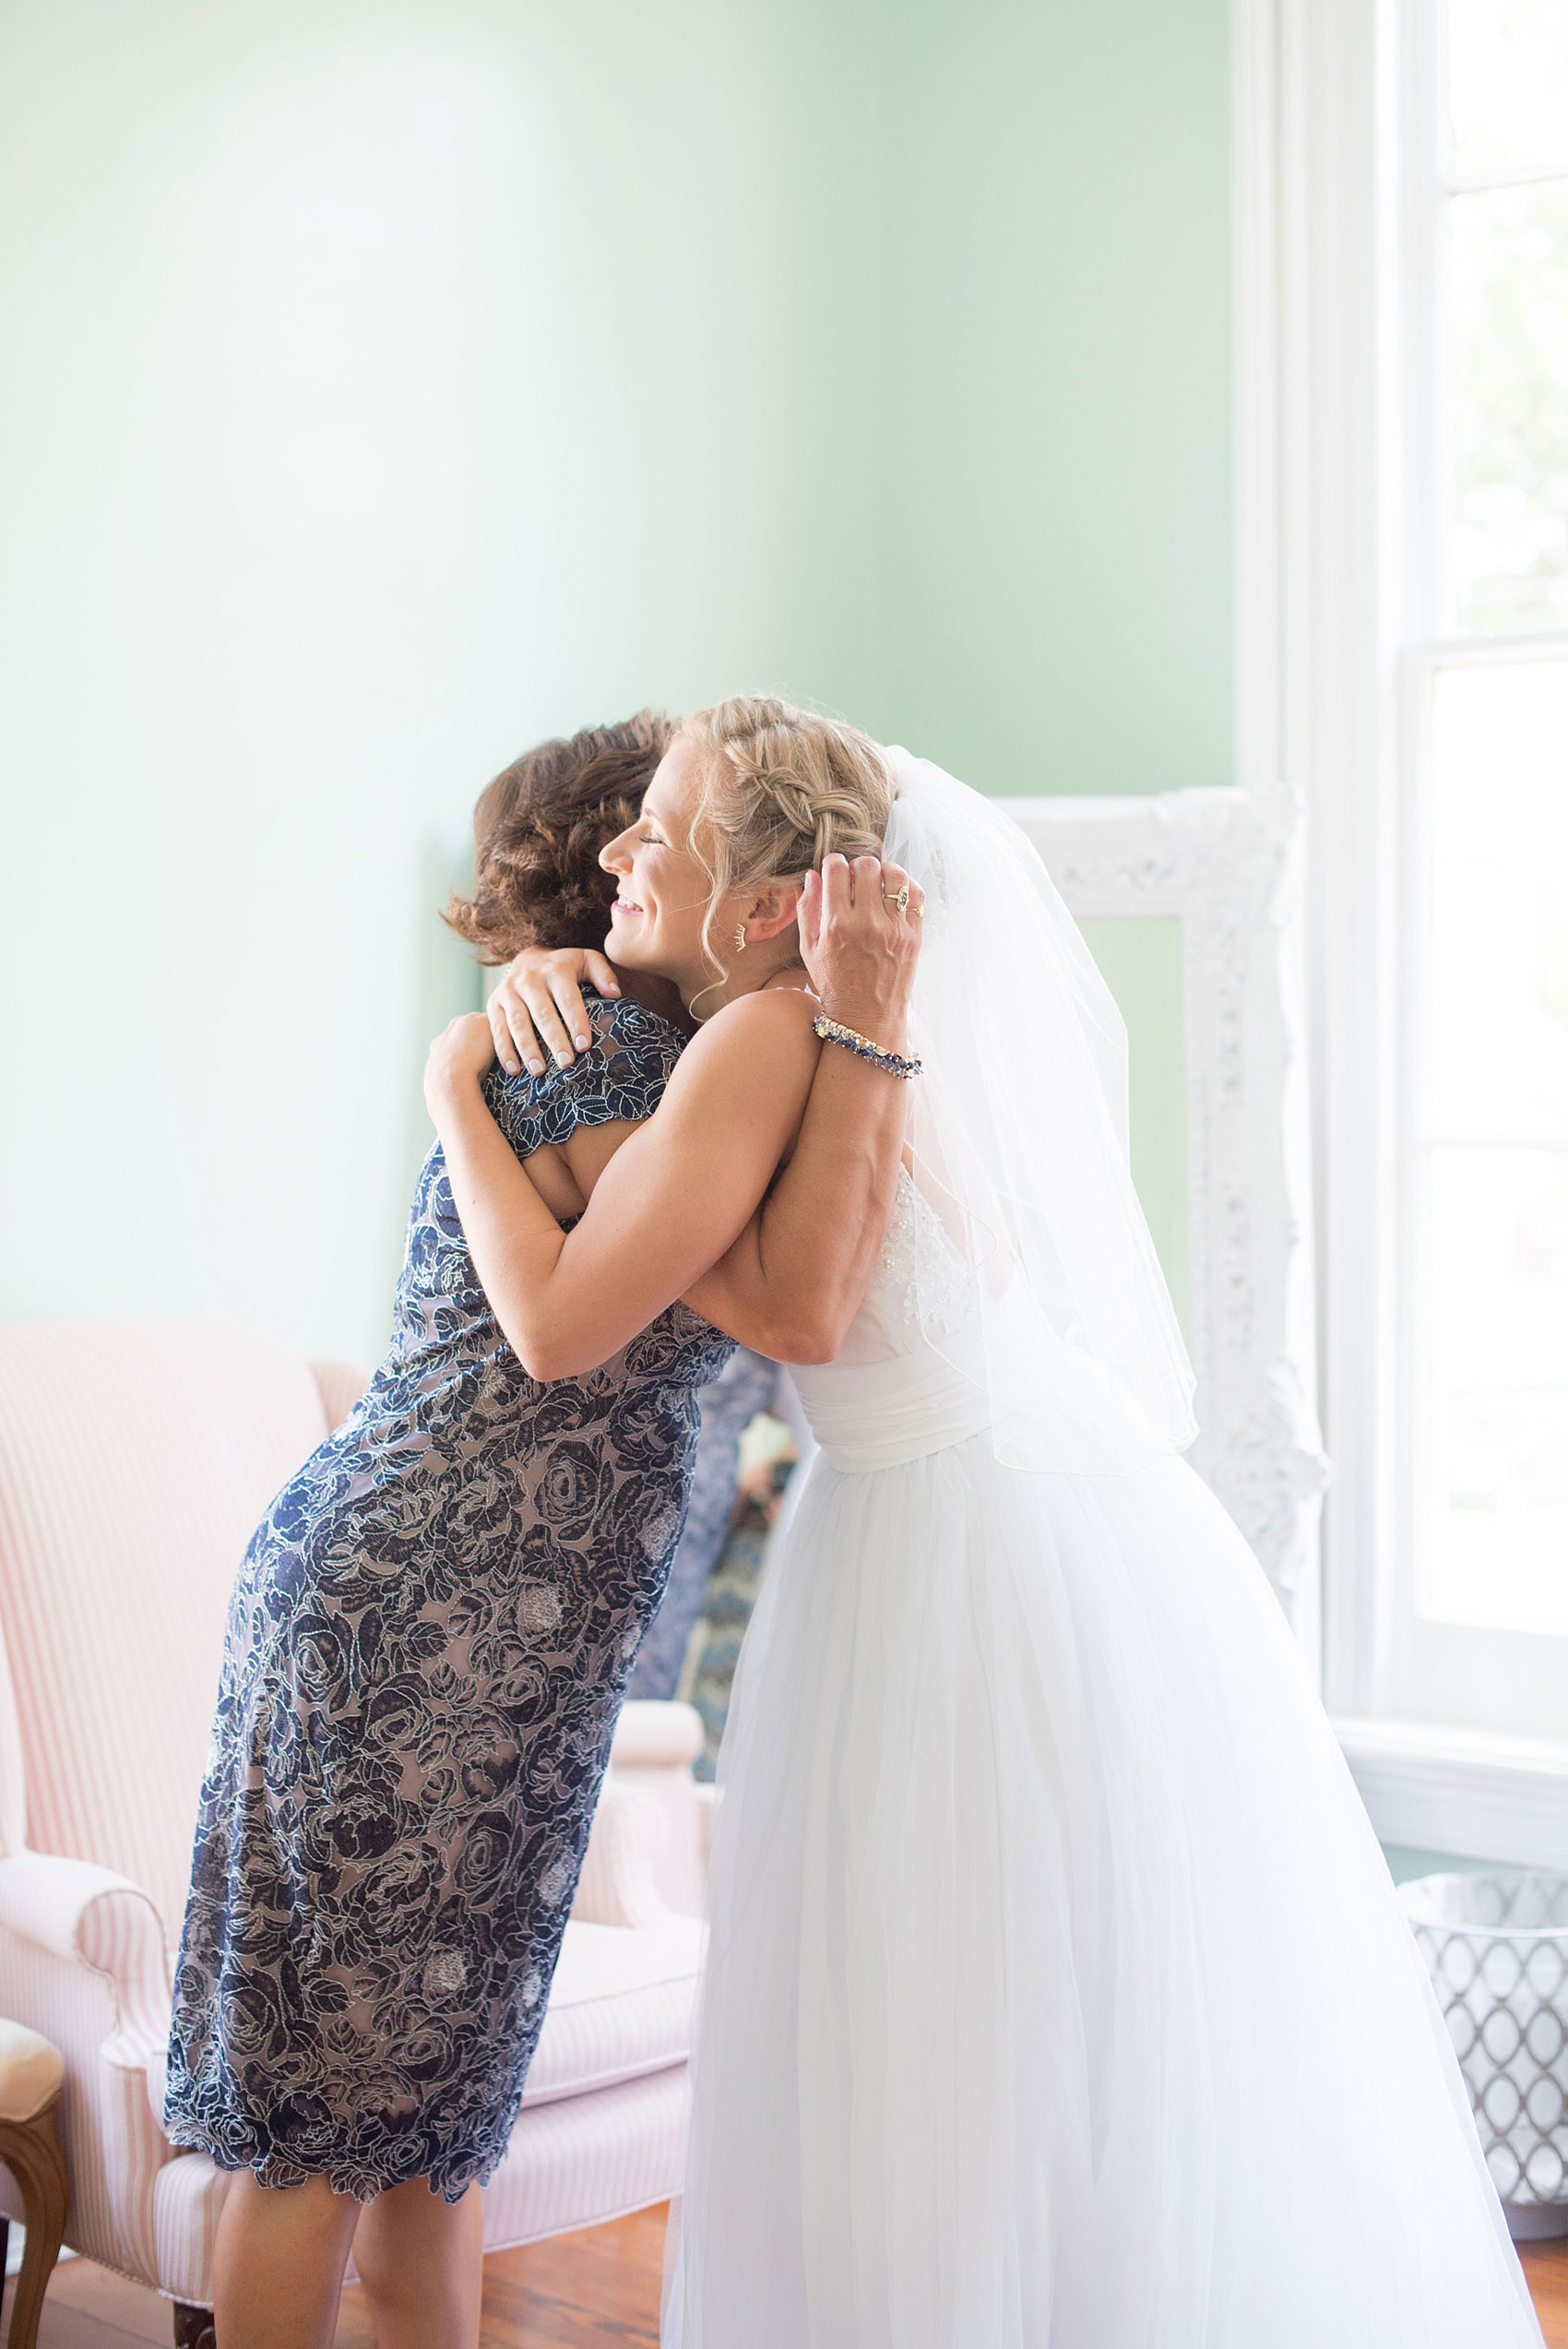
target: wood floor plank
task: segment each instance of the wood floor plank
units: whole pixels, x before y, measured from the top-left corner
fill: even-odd
[[[662,2205],[596,2229],[493,2256],[486,2261],[481,2349],[657,2349],[665,2215]],[[170,2303],[84,2260],[63,2264],[51,2282],[40,2333],[40,2349],[142,2349],[172,2343]],[[1568,2240],[1522,2248],[1522,2257],[1549,2349],[1568,2349]],[[375,2349],[362,2293],[351,2286],[345,2292],[336,2349]]]
[[[172,2305],[155,2294],[85,2260],[67,2258],[59,2262],[50,2279],[38,2328],[39,2349],[148,2349],[149,2343],[172,2349]],[[0,2325],[8,2330],[17,2280],[6,2278]]]
[[[39,2326],[38,2340],[39,2349],[134,2349],[137,2337],[69,2307],[52,2306],[46,2297]]]
[[[1568,2238],[1521,2248],[1521,2258],[1549,2349],[1568,2349]]]
[[[662,2205],[606,2226],[494,2256],[487,2260],[482,2349],[607,2349],[612,2343],[632,2349],[657,2349],[665,2211]],[[1521,2248],[1525,2269],[1541,2320],[1548,2349],[1568,2349],[1568,2240]],[[362,2335],[339,2332],[339,2349],[374,2349],[368,2325]]]
[[[39,2349],[145,2349],[140,2336],[98,2316],[57,2300],[52,2289],[45,2297],[38,2332]],[[172,2343],[172,2328],[166,2337]]]
[[[91,2318],[134,2342],[158,2344],[156,2349],[172,2349],[172,2305],[153,2291],[134,2283],[85,2259],[59,2264],[52,2277],[45,2303],[46,2308],[68,2309]]]
[[[491,2256],[486,2261],[481,2349],[658,2349],[666,2206],[659,2205],[602,2226]],[[368,2309],[357,2286],[344,2292],[335,2349],[375,2349]]]

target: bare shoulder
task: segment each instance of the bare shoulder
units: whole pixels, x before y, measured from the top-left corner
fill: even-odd
[[[821,1048],[811,1025],[821,1006],[814,996],[802,989],[761,989],[735,999],[707,1020],[683,1055],[671,1088],[695,1092],[712,1084],[808,1082]]]
[[[719,1031],[750,1043],[773,1039],[787,1043],[807,1036],[815,1049],[817,1041],[812,1031],[813,1021],[822,1008],[818,997],[805,986],[763,988],[738,997],[721,1009],[707,1025],[707,1031]]]
[[[807,1049],[814,1057],[822,1048],[813,1031],[813,1021],[823,1006],[804,986],[759,986],[751,996],[738,996],[705,1024],[698,1043],[710,1036],[719,1053],[798,1053]]]

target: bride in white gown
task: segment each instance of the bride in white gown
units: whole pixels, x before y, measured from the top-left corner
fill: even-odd
[[[773,1563],[742,1658],[723,1756],[686,2185],[666,2260],[666,2349],[1520,2349],[1540,2341],[1441,2019],[1362,1808],[1273,1596],[1237,1530],[1175,1449],[1189,1437],[1186,1361],[1126,1170],[1122,1024],[1039,862],[999,811],[933,769],[895,752],[898,793],[886,853],[926,888],[927,939],[917,993],[912,1148],[879,1273],[837,1362],[796,1376],[820,1449]]]

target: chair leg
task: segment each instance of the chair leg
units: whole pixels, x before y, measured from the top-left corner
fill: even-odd
[[[10,2170],[22,2193],[27,2240],[8,2332],[9,2349],[34,2349],[44,2294],[62,2244],[68,2203],[68,2181],[52,2106],[27,2123],[0,2122],[0,2163]]]
[[[174,2349],[215,2349],[215,2329],[213,2310],[176,2301],[173,2306]]]

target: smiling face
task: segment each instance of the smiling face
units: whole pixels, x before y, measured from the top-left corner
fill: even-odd
[[[606,845],[599,861],[619,882],[605,951],[626,967],[652,972],[673,980],[687,1002],[714,977],[702,943],[712,888],[710,874],[688,844],[701,781],[694,746],[678,736],[659,763],[645,793],[638,819]]]
[[[647,787],[638,821],[607,844],[599,861],[619,882],[605,949],[616,962],[672,980],[694,1016],[705,1019],[739,994],[754,991],[800,966],[797,912],[800,881],[762,871],[716,891],[714,873],[691,843],[703,806],[702,749],[689,736],[677,734]],[[744,930],[744,948],[732,944],[738,925]]]

